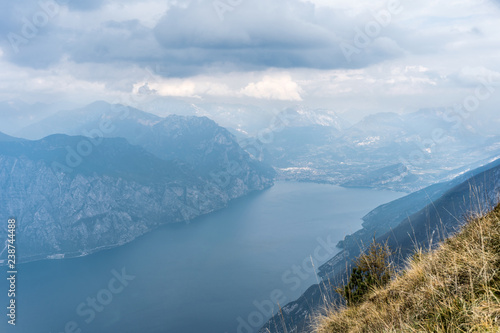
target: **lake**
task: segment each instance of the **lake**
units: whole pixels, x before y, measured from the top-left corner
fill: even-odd
[[[282,306],[299,297],[308,287],[317,282],[312,266],[317,268],[339,251],[330,245],[361,228],[361,217],[379,205],[401,197],[403,193],[365,189],[344,188],[332,185],[289,182],[277,182],[273,188],[234,201],[225,209],[196,219],[187,224],[169,225],[162,227],[123,246],[80,258],[34,262],[18,266],[17,297],[17,324],[15,328],[8,325],[5,313],[0,324],[0,332],[33,333],[87,332],[92,333],[169,333],[247,333],[256,331],[277,307],[272,307],[278,300]],[[5,278],[0,282],[0,294],[8,293],[7,282]]]

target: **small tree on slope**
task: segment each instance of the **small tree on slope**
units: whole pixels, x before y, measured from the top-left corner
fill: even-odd
[[[363,301],[366,294],[375,287],[380,287],[385,285],[391,280],[392,272],[389,262],[391,252],[387,244],[376,243],[375,239],[366,252],[356,259],[348,283],[344,286],[337,289],[337,291],[346,301],[348,306],[358,304]]]

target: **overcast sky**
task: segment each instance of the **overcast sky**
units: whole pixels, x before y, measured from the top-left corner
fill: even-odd
[[[84,0],[26,0],[17,2],[2,1],[0,5],[0,100],[20,99],[30,102],[67,100],[82,104],[97,100],[126,101],[128,96],[147,93],[153,96],[172,96],[221,103],[234,102],[261,105],[289,105],[300,104],[346,112],[404,111],[427,107],[451,106],[470,95],[483,79],[500,81],[500,3],[492,0],[422,0],[418,1],[340,0],[150,0],[146,1]],[[481,106],[490,110],[496,102],[494,98]]]

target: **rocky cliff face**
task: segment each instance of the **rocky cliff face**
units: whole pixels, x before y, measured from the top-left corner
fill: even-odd
[[[125,243],[163,224],[187,221],[195,217],[224,207],[229,201],[252,191],[264,189],[272,185],[272,174],[269,169],[252,161],[248,155],[240,152],[230,137],[222,138],[209,132],[202,141],[194,139],[191,144],[200,146],[197,160],[181,160],[173,156],[161,158],[141,147],[131,144],[124,139],[73,137],[62,135],[54,135],[38,141],[0,141],[0,219],[5,221],[14,216],[18,221],[17,237],[18,257],[20,261],[83,255],[102,249]],[[203,160],[203,151],[214,160],[237,166],[230,170],[214,165],[212,170]],[[6,227],[0,230],[0,239],[6,239]],[[0,259],[6,259],[6,249],[0,249]],[[219,150],[211,151],[206,146],[211,144]],[[186,135],[178,143],[188,140],[192,136]],[[165,146],[166,155],[169,148]],[[213,176],[216,169],[217,177]]]

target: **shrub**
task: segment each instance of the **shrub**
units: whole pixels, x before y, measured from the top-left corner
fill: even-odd
[[[337,291],[346,301],[349,306],[357,304],[363,301],[366,294],[368,294],[372,289],[386,285],[390,280],[392,275],[389,261],[391,254],[391,252],[387,244],[376,243],[375,239],[366,252],[356,259],[348,283],[343,287],[337,289]]]

